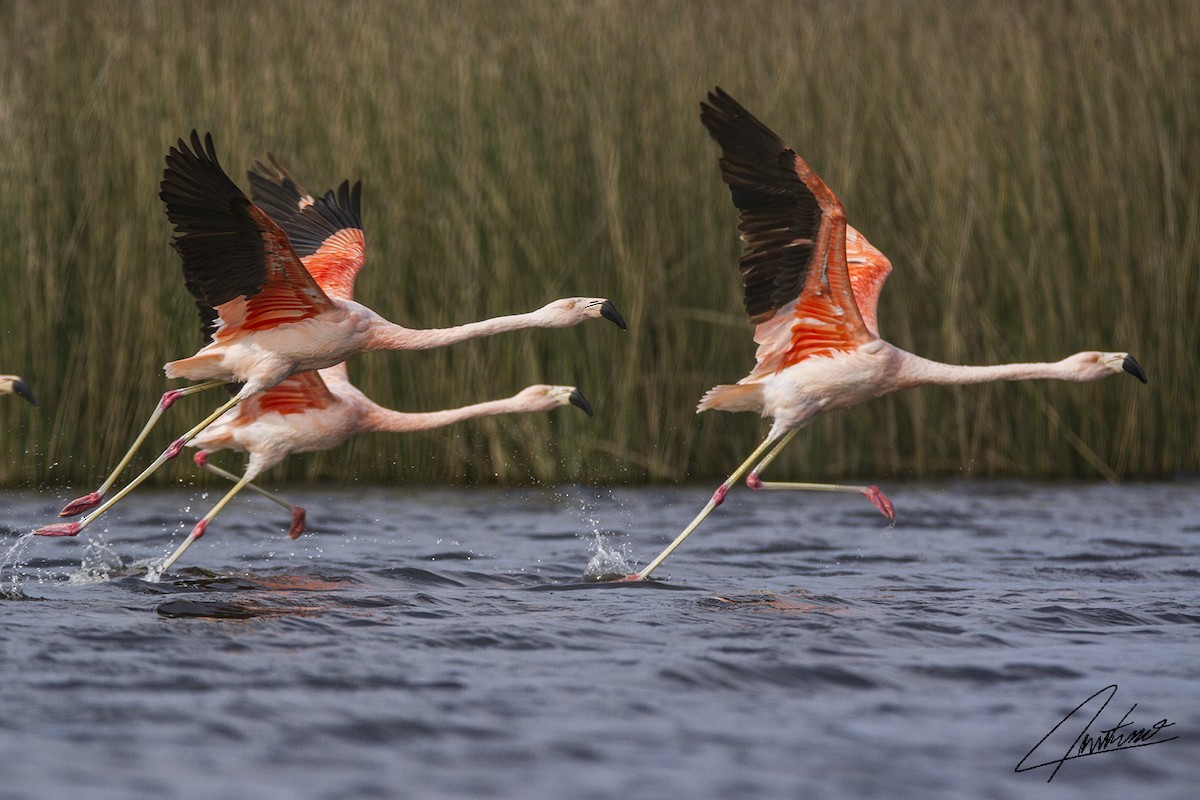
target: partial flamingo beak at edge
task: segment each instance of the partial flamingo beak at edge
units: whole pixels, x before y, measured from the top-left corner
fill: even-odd
[[[1132,375],[1144,384],[1148,383],[1147,377],[1140,365],[1133,356],[1127,354],[1123,360],[1122,367],[1126,372]]]

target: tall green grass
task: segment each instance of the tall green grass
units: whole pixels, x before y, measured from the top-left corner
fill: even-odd
[[[212,131],[222,162],[234,177],[270,149],[313,191],[361,177],[370,257],[357,296],[388,317],[415,327],[441,326],[535,307],[564,294],[611,296],[631,324],[627,335],[601,322],[565,331],[531,331],[424,353],[371,354],[351,362],[352,377],[379,403],[412,411],[508,395],[530,382],[577,383],[594,403],[595,420],[572,414],[492,419],[423,435],[362,437],[334,453],[293,458],[276,476],[372,481],[668,481],[724,475],[766,431],[753,415],[692,414],[705,388],[742,377],[753,363],[753,344],[740,305],[735,214],[716,167],[717,150],[698,123],[698,103],[714,84],[729,90],[801,152],[843,199],[850,218],[896,265],[880,306],[884,336],[929,358],[969,363],[1054,359],[1079,349],[1129,349],[1143,362],[1150,386],[1119,377],[1093,385],[1023,384],[911,391],[818,422],[793,445],[778,472],[821,479],[856,474],[893,479],[941,475],[1159,477],[1200,469],[1197,411],[1200,190],[1200,5],[1192,2],[567,2],[241,3],[16,1],[0,9],[0,371],[22,373],[40,396],[37,411],[7,397],[0,404],[0,484],[94,483],[115,460],[167,385],[160,365],[199,346],[198,323],[180,276],[157,190],[166,147],[195,127]],[[220,399],[202,395],[175,406],[149,455]],[[161,480],[196,480],[193,471],[174,467]]]

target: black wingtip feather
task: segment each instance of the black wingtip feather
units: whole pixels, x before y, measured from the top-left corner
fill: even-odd
[[[160,193],[169,220],[174,226],[174,245],[181,257],[185,283],[200,307],[204,334],[211,337],[211,325],[204,307],[214,308],[239,296],[252,296],[262,287],[266,276],[262,233],[250,212],[250,201],[221,168],[210,132],[201,137],[194,129],[190,135],[190,145],[182,138],[168,150]]]
[[[285,221],[300,212],[302,200],[310,199],[307,193],[271,153],[267,153],[267,163],[255,160],[254,169],[246,171],[251,190],[252,201],[274,221],[282,226]]]
[[[361,212],[361,182],[356,182],[352,185],[346,179],[337,188],[316,199],[312,205],[307,207],[281,224],[298,256],[304,257],[315,253],[331,235],[346,229],[362,229]]]
[[[798,296],[806,281],[822,216],[817,200],[796,172],[796,154],[771,130],[717,85],[701,105],[700,121],[722,149],[719,166],[741,220],[739,227],[746,246],[739,263],[744,289],[744,302],[747,314],[756,324],[767,320]]]

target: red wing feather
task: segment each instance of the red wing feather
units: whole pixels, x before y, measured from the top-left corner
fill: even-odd
[[[286,221],[283,226],[301,259],[316,281],[332,296],[346,300],[353,300],[354,281],[365,262],[365,238],[361,218],[361,182],[351,184],[344,180],[335,191],[329,191]]]
[[[337,401],[317,371],[305,371],[293,375],[268,390],[257,393],[246,399],[239,407],[236,424],[249,424],[266,413],[277,413],[285,415],[303,413],[313,410],[326,408]]]
[[[303,263],[317,282],[330,296],[346,300],[353,300],[354,285],[357,274],[365,262],[365,237],[361,228],[344,228],[335,232],[323,241],[317,251],[302,258]]]
[[[259,291],[246,298],[242,298],[216,307],[220,323],[214,338],[219,341],[246,332],[261,331],[311,318],[332,306],[328,297],[296,255],[285,233],[261,210],[251,204],[249,213],[259,225],[264,246],[263,257],[266,279]]]
[[[847,226],[846,249],[849,274],[854,296],[865,325],[872,334],[879,337],[879,329],[877,319],[877,306],[882,287],[892,270],[892,263],[860,233],[851,226]]]

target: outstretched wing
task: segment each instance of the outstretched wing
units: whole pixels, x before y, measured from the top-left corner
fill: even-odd
[[[357,182],[352,186],[345,180],[337,189],[315,199],[308,195],[273,156],[269,155],[270,167],[258,161],[254,165],[259,172],[248,172],[254,198],[284,230],[306,268],[317,282],[330,296],[347,300],[353,299],[354,280],[365,262],[365,239],[361,219],[361,183]]]
[[[841,203],[819,176],[777,135],[718,87],[701,106],[701,121],[722,148],[720,167],[741,220],[739,227],[746,246],[739,262],[747,314],[756,326],[755,339],[760,345],[754,375],[777,371],[806,358],[855,349],[873,338],[856,304],[847,267],[845,214]]]
[[[160,195],[175,230],[174,245],[181,257],[185,282],[201,310],[202,328],[217,340],[243,330],[260,330],[312,317],[331,307],[332,303],[304,267],[283,230],[249,200],[220,167],[210,135],[206,134],[203,145],[196,130],[191,133],[191,147],[182,139],[168,151]],[[217,315],[215,327],[206,315],[206,308]]]

